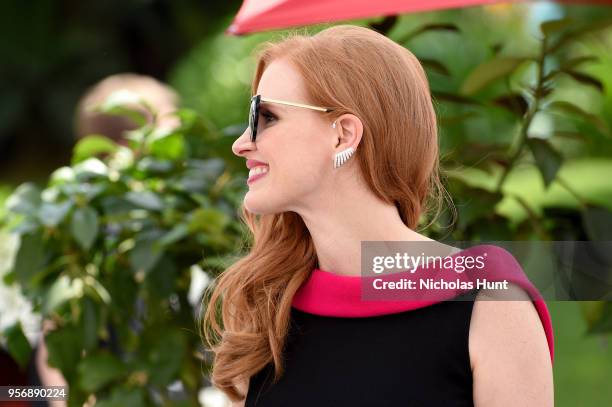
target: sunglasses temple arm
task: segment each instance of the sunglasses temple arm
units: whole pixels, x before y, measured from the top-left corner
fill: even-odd
[[[274,103],[292,106],[306,108],[312,109],[325,112],[329,112],[331,109],[320,107],[304,104],[289,102],[282,101],[278,100],[265,98],[261,98],[261,101],[265,102]]]

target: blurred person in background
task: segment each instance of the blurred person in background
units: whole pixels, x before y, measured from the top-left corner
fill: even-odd
[[[175,128],[179,124],[179,120],[173,115],[177,108],[180,100],[178,94],[169,86],[152,77],[133,73],[120,73],[106,78],[89,88],[78,104],[75,116],[75,132],[78,139],[93,134],[100,134],[108,137],[120,144],[125,144],[124,132],[136,129],[139,125],[125,116],[115,115],[97,112],[96,108],[102,104],[112,95],[120,91],[124,91],[131,95],[138,96],[153,108],[157,113],[156,127],[167,129]],[[131,107],[141,113],[150,124],[153,120],[150,112],[138,105]]]

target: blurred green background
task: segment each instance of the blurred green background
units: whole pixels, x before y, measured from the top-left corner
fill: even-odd
[[[498,239],[503,240],[612,240],[610,214],[612,210],[612,29],[605,23],[612,18],[612,7],[564,6],[546,2],[530,4],[503,4],[399,16],[386,34],[409,48],[424,63],[430,82],[440,120],[440,141],[453,197],[460,208],[460,222],[450,235],[458,240]],[[131,72],[152,76],[175,88],[185,109],[180,135],[186,145],[202,144],[205,153],[195,147],[174,157],[158,156],[153,145],[148,153],[155,160],[207,160],[222,156],[226,166],[214,175],[220,194],[207,189],[188,191],[195,200],[187,207],[173,207],[178,213],[210,208],[203,227],[193,231],[195,252],[188,261],[174,256],[179,272],[198,262],[213,277],[227,259],[222,256],[236,252],[239,228],[227,219],[222,227],[233,227],[230,243],[210,239],[212,229],[205,227],[210,219],[232,218],[241,192],[245,168],[231,157],[228,145],[245,127],[253,65],[252,48],[263,41],[280,37],[285,31],[265,32],[242,37],[226,36],[225,31],[241,2],[159,1],[110,1],[94,3],[39,0],[25,3],[13,1],[3,4],[0,16],[0,50],[3,54],[0,77],[0,202],[4,202],[20,183],[31,182],[44,190],[56,168],[78,165],[72,154],[76,141],[74,119],[77,102],[89,87],[111,74]],[[549,302],[555,337],[555,398],[557,406],[612,406],[612,350],[609,342],[612,316],[608,305],[594,318],[581,301]],[[506,71],[485,64],[498,58],[529,56],[536,60],[541,50],[542,22],[570,18],[563,26],[550,28],[550,41],[568,37],[567,45],[556,54],[547,55],[543,75],[558,69],[551,94],[542,95],[541,110],[529,117],[536,86],[537,63],[526,62]],[[154,190],[161,181],[143,169],[128,174]],[[198,260],[197,244],[218,249],[221,260]],[[4,278],[5,290],[17,290],[19,278]],[[44,295],[46,285],[32,286],[26,296]],[[521,130],[547,143],[520,141]],[[186,274],[185,286],[177,285],[177,291],[185,295],[193,274]],[[172,229],[175,240],[169,240],[169,247],[189,233]],[[103,392],[114,383],[110,379],[99,386],[84,386]],[[380,23],[381,17],[350,22],[363,25]],[[448,232],[441,227],[432,227],[430,235],[437,238]],[[6,308],[0,310],[7,325],[15,311]],[[12,219],[5,205],[0,206],[0,219]],[[212,395],[206,401],[200,393],[199,403],[206,405],[217,403]],[[108,400],[122,401],[123,392],[112,393]],[[81,259],[86,265],[90,248],[84,248]],[[187,380],[183,370],[171,379]],[[192,387],[198,389],[209,384],[197,381]],[[308,28],[312,33],[327,26],[320,25]],[[497,181],[506,172],[501,188]],[[35,305],[32,315],[42,311]],[[0,243],[9,246],[6,237]]]

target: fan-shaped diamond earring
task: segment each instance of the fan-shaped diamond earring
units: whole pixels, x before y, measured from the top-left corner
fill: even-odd
[[[334,168],[337,168],[344,164],[347,160],[351,157],[355,150],[352,146],[340,152],[335,154],[334,163]]]

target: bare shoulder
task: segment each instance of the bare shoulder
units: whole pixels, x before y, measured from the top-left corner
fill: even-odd
[[[474,405],[499,406],[521,405],[528,406],[552,406],[554,398],[552,368],[546,335],[536,309],[529,295],[520,286],[510,283],[507,290],[481,290],[476,297],[471,318],[469,334],[469,350],[474,382]]]

